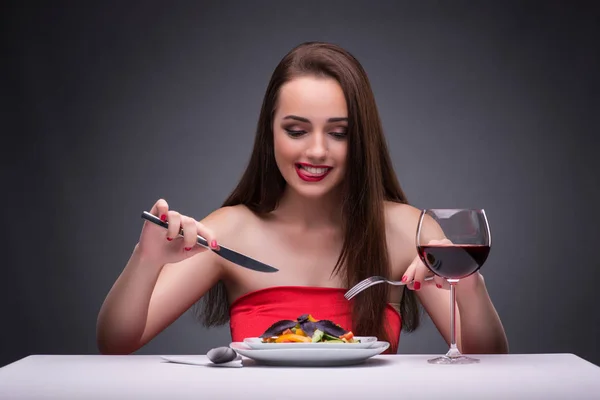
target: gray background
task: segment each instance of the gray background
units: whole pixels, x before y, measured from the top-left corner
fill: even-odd
[[[283,55],[301,41],[322,40],[338,43],[357,55],[371,78],[397,174],[412,204],[418,207],[485,207],[493,234],[493,251],[482,272],[507,332],[512,353],[571,352],[600,364],[597,255],[600,194],[597,176],[599,89],[599,15],[593,2],[364,2],[269,2],[167,3],[149,2],[105,2],[97,6],[54,2],[41,6],[6,6],[0,14],[3,44],[2,139],[3,260],[0,299],[0,366],[33,353],[96,353],[95,322],[102,301],[125,264],[138,237],[142,222],[138,214],[163,196],[173,208],[200,219],[219,206],[241,176],[249,156],[262,97],[271,72]],[[201,353],[230,341],[228,327],[204,330],[188,312],[139,353]],[[401,336],[401,353],[440,353],[447,347],[428,319],[417,333]]]

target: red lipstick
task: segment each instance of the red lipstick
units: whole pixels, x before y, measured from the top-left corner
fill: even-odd
[[[328,166],[322,165],[314,165],[306,163],[298,163],[294,166],[299,177],[303,180],[309,182],[317,182],[323,180],[328,174],[331,170],[333,168]],[[314,168],[325,170],[323,171],[315,171]],[[312,171],[309,169],[313,169]]]

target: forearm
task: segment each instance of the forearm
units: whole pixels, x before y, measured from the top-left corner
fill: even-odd
[[[150,300],[162,266],[150,265],[142,260],[136,248],[123,271],[111,289],[104,302],[98,316],[97,325],[97,345],[102,354],[128,354],[137,350],[146,325]]]
[[[460,282],[457,286],[456,302],[460,317],[461,350],[463,353],[480,354],[508,353],[508,342],[500,319],[494,307],[487,291],[483,277],[479,273],[477,283],[461,288]]]

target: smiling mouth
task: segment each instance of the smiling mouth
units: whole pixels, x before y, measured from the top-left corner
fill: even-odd
[[[297,167],[302,170],[305,171],[311,175],[317,176],[324,175],[332,169],[331,167],[321,167],[311,166],[303,164],[297,164]]]
[[[316,166],[305,164],[297,163],[295,165],[298,176],[303,180],[309,182],[314,182],[319,181],[325,178],[332,169],[332,167],[324,166]]]

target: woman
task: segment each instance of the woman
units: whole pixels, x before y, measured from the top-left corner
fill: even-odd
[[[224,324],[230,319],[233,341],[260,335],[275,321],[310,313],[317,319],[330,319],[359,335],[371,335],[391,342],[389,352],[396,352],[401,329],[412,332],[419,324],[419,302],[423,306],[444,338],[449,343],[449,297],[443,281],[437,277],[432,281],[423,280],[429,272],[416,255],[415,234],[420,211],[409,205],[395,177],[384,139],[375,101],[366,74],[356,59],[346,51],[331,44],[310,42],[300,45],[285,56],[275,70],[267,89],[259,119],[254,147],[248,167],[238,185],[222,207],[199,222],[174,210],[161,198],[150,211],[169,223],[168,231],[146,222],[129,261],[106,298],[98,317],[97,338],[100,351],[106,354],[129,354],[143,346],[202,298],[203,302],[202,318],[207,326]],[[457,284],[457,344],[462,353],[505,353],[508,346],[501,322],[487,293],[482,275],[476,273]],[[278,268],[278,273],[266,274],[241,268],[196,245],[196,234],[205,237],[216,250],[220,243]],[[389,285],[377,285],[363,292],[350,302],[343,298],[344,290],[373,274],[414,282],[405,289],[392,290]],[[184,233],[183,238],[176,236],[181,227]]]

